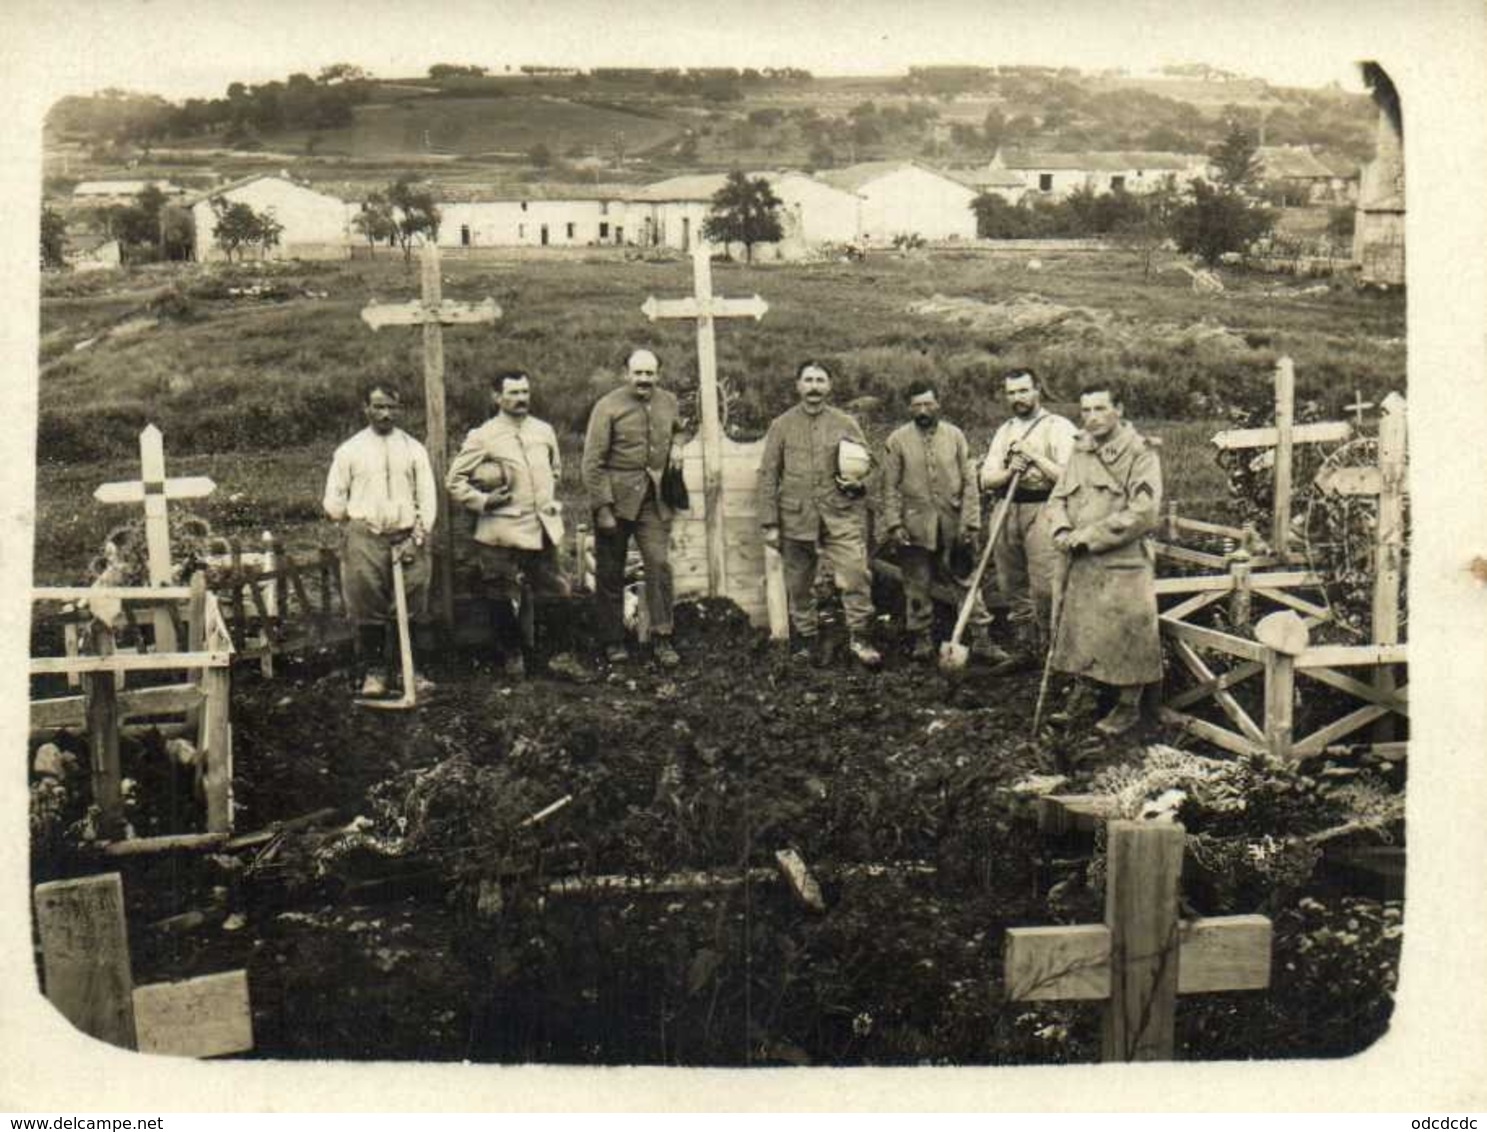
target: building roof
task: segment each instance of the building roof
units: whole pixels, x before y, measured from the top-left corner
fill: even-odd
[[[633,192],[630,199],[643,202],[692,201],[710,201],[726,182],[728,173],[681,175],[650,184]],[[778,182],[788,178],[804,179],[834,190],[853,192],[829,181],[824,175],[816,176],[797,170],[778,170],[750,171],[745,174],[750,180],[760,178],[773,182]]]
[[[1164,152],[1142,151],[1110,151],[1075,153],[1006,151],[998,154],[1002,167],[1012,170],[1039,171],[1060,171],[1121,172],[1132,170],[1166,172],[1184,171],[1203,164],[1208,160],[1204,156]]]
[[[1264,175],[1269,178],[1292,179],[1331,178],[1337,175],[1306,148],[1295,146],[1259,147],[1257,155],[1263,163]]]
[[[971,187],[980,189],[1003,188],[1022,188],[1027,186],[1024,177],[1018,172],[1008,169],[988,165],[971,168],[949,170],[946,174]]]
[[[882,160],[858,163],[844,168],[820,171],[816,178],[836,188],[851,192],[858,192],[865,186],[875,181],[904,169],[916,169],[961,184],[965,184],[956,175],[912,161],[900,160]]]
[[[147,187],[153,185],[167,195],[183,194],[186,190],[167,181],[153,180],[98,180],[81,182],[74,187],[72,196],[133,196],[141,192]]]

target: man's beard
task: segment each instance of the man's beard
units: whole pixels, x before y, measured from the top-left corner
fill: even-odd
[[[930,415],[916,415],[914,418],[915,423],[922,428],[928,428],[933,426],[937,421],[937,417]]]

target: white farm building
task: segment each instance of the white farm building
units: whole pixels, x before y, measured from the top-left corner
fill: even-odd
[[[191,213],[194,235],[193,258],[200,262],[223,259],[226,255],[212,234],[217,221],[211,202],[222,199],[249,205],[255,212],[271,214],[282,227],[279,244],[267,250],[243,249],[245,256],[275,259],[349,259],[351,244],[360,240],[350,225],[360,206],[304,186],[280,176],[260,174],[185,201]]]
[[[872,244],[886,245],[899,235],[917,235],[929,240],[973,240],[976,236],[976,218],[970,207],[977,193],[958,179],[913,162],[878,161],[859,164],[819,174],[819,179],[838,189],[861,196],[859,238]]]

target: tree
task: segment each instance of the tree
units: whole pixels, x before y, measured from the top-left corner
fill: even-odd
[[[1140,196],[1138,213],[1117,224],[1112,233],[1112,237],[1116,244],[1134,254],[1141,262],[1144,279],[1149,277],[1153,261],[1157,253],[1172,236],[1174,219],[1181,202],[1175,176],[1167,173],[1157,188]]]
[[[418,185],[410,176],[404,176],[389,186],[386,196],[394,211],[395,225],[394,236],[404,253],[405,262],[411,262],[411,248],[415,238],[437,241],[441,215],[435,204],[432,191]]]
[[[1180,250],[1196,254],[1209,266],[1217,264],[1224,254],[1242,251],[1273,228],[1273,216],[1267,209],[1249,202],[1237,192],[1199,179],[1193,182],[1190,189],[1191,197],[1176,210],[1173,219],[1173,236]]]
[[[279,244],[283,226],[270,212],[260,213],[244,202],[233,202],[219,197],[210,203],[217,220],[213,230],[213,236],[231,262],[234,254],[248,247],[257,246],[264,252],[269,248]]]
[[[62,215],[48,207],[44,207],[41,214],[40,229],[40,258],[42,267],[58,269],[64,266],[66,225]]]
[[[395,240],[397,233],[397,224],[392,205],[386,193],[379,190],[371,193],[358,214],[352,221],[352,227],[364,235],[370,247],[384,241],[391,243]]]
[[[741,171],[736,170],[729,173],[725,183],[712,198],[710,212],[703,225],[703,233],[707,239],[725,245],[736,242],[745,245],[746,261],[752,263],[752,249],[755,244],[780,240],[783,235],[779,212],[782,202],[774,193],[767,179],[762,177],[751,180]]]
[[[357,65],[343,62],[324,66],[317,75],[317,82],[324,84],[365,81],[371,78],[369,72]]]
[[[552,165],[552,152],[545,143],[538,142],[528,150],[527,156],[528,160],[535,168],[544,169]]]
[[[1249,190],[1259,181],[1263,168],[1263,162],[1259,157],[1255,135],[1240,124],[1236,123],[1231,125],[1223,140],[1212,150],[1211,159],[1218,185],[1234,192],[1244,192]]]

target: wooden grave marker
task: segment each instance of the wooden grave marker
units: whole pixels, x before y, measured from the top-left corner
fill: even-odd
[[[1294,424],[1295,377],[1293,360],[1284,356],[1277,363],[1274,380],[1275,395],[1275,423],[1274,427],[1229,430],[1216,434],[1211,442],[1221,450],[1271,448],[1275,450],[1273,476],[1274,491],[1271,534],[1272,553],[1280,563],[1290,562],[1291,515],[1294,445],[1302,443],[1338,443],[1348,440],[1353,432],[1348,422],[1322,422],[1300,425]]]
[[[747,299],[730,299],[713,294],[711,271],[712,245],[700,240],[693,251],[694,295],[684,299],[664,300],[649,296],[641,308],[648,319],[692,319],[696,320],[699,388],[701,478],[707,571],[707,595],[718,596],[729,594],[727,509],[729,492],[725,488],[725,450],[718,394],[714,321],[719,318],[751,317],[759,322],[769,307],[758,293]],[[773,570],[766,561],[762,577],[770,578],[778,574],[780,586],[783,582],[782,568]],[[787,629],[776,626],[771,615],[771,632],[778,636]],[[771,600],[767,607],[772,611],[778,602]],[[778,554],[766,548],[764,555]]]
[[[251,1012],[246,971],[236,970],[182,981],[134,987],[132,981],[121,875],[115,873],[39,884],[34,894],[46,997],[71,1024],[88,1035],[121,1048],[203,1058],[252,1050]]]
[[[362,309],[361,318],[375,331],[384,326],[423,326],[423,338],[426,414],[426,444],[436,483],[437,508],[436,565],[439,581],[439,615],[445,627],[453,624],[453,529],[444,483],[448,465],[448,453],[444,377],[443,326],[493,323],[502,317],[501,308],[489,296],[478,304],[443,300],[438,245],[431,239],[423,244],[421,254],[421,298],[398,304],[372,302]]]
[[[1372,604],[1372,641],[1374,645],[1397,646],[1400,635],[1400,590],[1402,585],[1404,540],[1404,500],[1407,493],[1407,408],[1405,399],[1393,391],[1383,399],[1378,442],[1378,462],[1376,466],[1326,468],[1315,481],[1322,491],[1347,496],[1376,496],[1378,504],[1374,549],[1374,584]],[[1391,668],[1382,665],[1375,673],[1374,686],[1384,697],[1392,697],[1396,691],[1396,677]],[[1386,716],[1379,721],[1375,734],[1381,743],[1393,739],[1394,720]]]
[[[1170,1060],[1174,1057],[1176,1000],[1179,994],[1265,988],[1270,982],[1272,924],[1265,916],[1247,915],[1180,921],[1178,915],[1179,884],[1186,834],[1180,823],[1111,821],[1108,828],[1105,924],[1008,929],[1004,957],[1004,983],[1009,1000],[1084,1000],[1104,1003],[1102,1055],[1104,1061]]]
[[[149,585],[154,586],[170,586],[173,581],[167,502],[172,499],[203,498],[215,491],[215,482],[206,476],[166,478],[162,434],[154,424],[148,424],[140,433],[141,480],[107,483],[100,486],[94,492],[95,500],[105,504],[144,504]],[[174,652],[178,644],[174,626],[167,609],[162,606],[154,609],[155,649],[160,652]]]

